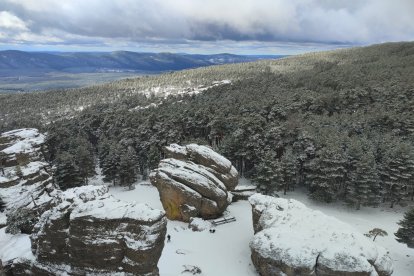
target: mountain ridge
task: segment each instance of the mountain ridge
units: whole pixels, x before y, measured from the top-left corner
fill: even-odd
[[[140,52],[126,51],[100,52],[31,52],[15,50],[5,50],[0,52],[0,75],[10,76],[18,74],[26,74],[32,71],[45,73],[50,72],[84,73],[122,71],[129,72],[157,72],[172,71],[221,64],[247,62],[261,59],[278,58],[283,57],[283,55],[237,55],[225,53],[208,55],[192,54],[178,54],[165,52],[161,53]]]

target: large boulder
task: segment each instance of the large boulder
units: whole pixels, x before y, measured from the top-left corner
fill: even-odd
[[[303,204],[295,200],[277,198],[256,194],[249,198],[252,208],[255,235],[250,244],[252,260],[261,276],[280,275],[317,275],[370,276],[375,275],[386,276],[392,274],[392,262],[385,249],[376,245],[369,239],[348,225],[334,218],[317,211],[308,208]]]
[[[107,193],[107,188],[103,186],[85,186],[67,190],[59,195],[60,203],[43,214],[35,228],[35,232],[31,235],[32,249],[35,259],[18,259],[13,263],[13,275],[60,275],[65,272],[71,275],[83,275],[88,274],[111,275],[118,273],[125,273],[122,275],[159,275],[157,265],[163,249],[166,230],[166,222],[165,213],[151,208],[145,204],[125,203],[114,198]]]
[[[185,146],[181,146],[173,144],[165,148],[165,153],[168,158],[161,161],[157,169],[150,173],[150,177],[151,183],[156,186],[160,194],[160,198],[167,215],[169,219],[185,221],[188,222],[190,218],[199,216],[205,219],[216,218],[220,216],[231,202],[231,194],[228,192],[234,190],[238,182],[238,174],[231,162],[208,147],[192,144]]]

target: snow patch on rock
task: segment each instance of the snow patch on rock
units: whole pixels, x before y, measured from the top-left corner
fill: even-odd
[[[385,249],[377,246],[370,240],[347,224],[333,217],[328,216],[319,211],[311,210],[298,201],[278,198],[256,194],[249,198],[253,211],[256,233],[250,244],[252,251],[252,258],[259,271],[266,275],[263,261],[267,259],[279,266],[280,271],[289,274],[290,269],[311,272],[315,270],[326,271],[337,273],[347,272],[352,273],[356,272],[369,273],[364,275],[392,275],[392,262]]]

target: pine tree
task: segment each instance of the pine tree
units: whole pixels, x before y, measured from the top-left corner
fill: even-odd
[[[78,144],[75,151],[76,164],[79,169],[80,176],[81,176],[85,185],[88,184],[88,178],[94,175],[95,173],[95,164],[93,156],[93,152],[92,147],[88,141],[84,139],[78,139]]]
[[[391,148],[390,148],[385,159],[381,173],[381,178],[383,183],[384,195],[384,201],[387,201],[391,202],[391,208],[397,203],[404,199],[411,191],[414,179],[414,164],[413,147],[405,143],[399,143]]]
[[[327,146],[319,151],[317,158],[313,159],[308,169],[310,170],[309,175],[309,180],[311,181],[310,192],[311,192],[310,196],[314,199],[327,202],[331,202],[335,200],[339,194],[343,193],[344,185],[345,184],[346,160],[343,155],[342,150],[332,146]]]
[[[132,189],[132,185],[137,179],[137,159],[136,154],[133,148],[129,147],[126,153],[122,154],[120,158],[119,169],[119,173],[120,185],[128,186],[131,190]]]
[[[160,151],[159,151],[157,146],[153,145],[151,145],[148,154],[148,165],[149,169],[155,169],[158,165],[160,161],[161,157]]]
[[[294,155],[291,148],[287,148],[280,161],[281,162],[282,178],[281,178],[283,189],[284,195],[286,195],[287,191],[293,190],[295,186],[297,181],[298,165],[298,159],[296,155]]]
[[[116,180],[118,179],[119,168],[120,162],[120,156],[121,154],[118,146],[114,144],[111,144],[110,147],[109,151],[104,160],[101,160],[102,164],[102,173],[105,177],[105,181],[113,182],[114,186],[116,184]]]
[[[364,145],[359,141],[352,141],[348,150],[348,163],[346,177],[346,191],[345,200],[350,205],[354,206],[358,211],[362,205],[365,206],[377,206],[381,199],[379,179],[374,156],[371,150],[369,148],[367,152],[364,152]]]
[[[277,191],[283,188],[283,180],[282,169],[280,161],[276,157],[276,152],[271,150],[263,153],[260,162],[256,166],[256,175],[255,180],[258,184],[258,188],[265,194],[270,194],[275,191]]]
[[[98,148],[98,149],[99,167],[103,168],[103,163],[109,153],[110,149],[110,143],[108,139],[107,138],[103,138],[100,142]]]
[[[398,223],[400,227],[395,234],[396,238],[397,241],[403,243],[407,244],[408,247],[413,248],[414,248],[414,208],[412,208],[412,209],[405,213],[403,220],[402,220]]]
[[[56,167],[54,175],[55,180],[57,185],[63,190],[75,187],[82,186],[83,180],[80,174],[79,169],[76,165],[75,162],[74,156],[67,152],[62,152],[57,156],[56,161]]]

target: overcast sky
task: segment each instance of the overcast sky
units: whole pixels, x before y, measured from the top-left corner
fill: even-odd
[[[414,0],[0,0],[0,49],[102,51],[115,50],[188,52],[193,53],[211,53],[226,52],[246,54],[291,54],[309,51],[393,41],[414,41]]]

